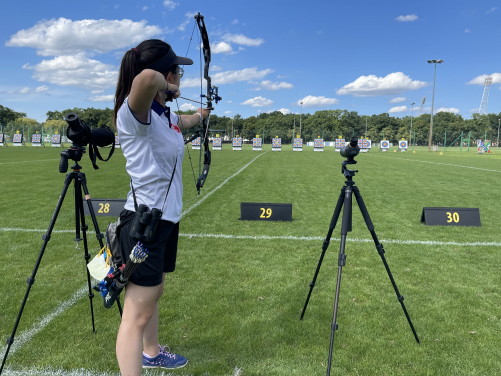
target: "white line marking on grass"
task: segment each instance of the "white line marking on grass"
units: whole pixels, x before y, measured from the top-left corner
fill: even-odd
[[[15,370],[9,368],[11,367],[6,367],[4,371],[3,375],[8,376],[84,376],[120,376],[120,373],[116,372],[104,372],[91,369],[84,369],[82,368],[73,370],[53,369],[49,367],[41,368],[34,368],[26,369],[26,368]],[[162,370],[144,370],[142,374],[150,376],[174,376],[179,375],[176,373],[166,373]],[[231,376],[242,376],[242,370],[236,366],[234,372]],[[209,372],[205,372],[202,376],[210,376]],[[196,376],[191,374],[188,376]]]
[[[45,160],[40,160],[24,161],[8,162],[6,162],[0,163],[0,165],[7,164],[21,163],[38,162],[45,161],[49,161],[60,160],[58,159],[49,159]]]
[[[486,169],[482,168],[476,167],[467,166],[450,164],[437,162],[418,160],[396,157],[382,156],[374,155],[372,156],[378,157],[396,159],[402,160],[419,162],[426,163],[436,164],[449,166],[465,168],[481,170],[483,171],[496,172],[501,173],[501,171],[497,170]]]
[[[268,149],[268,151],[261,154],[260,154],[240,169],[235,173],[226,179],[218,186],[208,193],[206,194],[198,201],[190,207],[181,213],[181,218],[183,217],[190,212],[199,205],[206,199],[210,196],[229,181],[231,179],[240,173],[257,159],[268,152],[270,151]]]
[[[206,234],[188,234],[180,233],[179,236],[196,238],[197,237],[235,239],[271,240],[317,241],[324,240],[324,237],[306,237],[284,236],[269,236],[263,235],[259,236],[245,235]],[[380,243],[404,244],[433,245],[444,245],[467,246],[491,246],[500,247],[501,243],[495,242],[466,242],[462,243],[450,241],[451,242],[433,241],[405,240],[384,239],[379,239]],[[373,243],[373,239],[368,239],[352,238],[348,237],[346,242],[365,243]],[[331,238],[331,241],[340,241],[340,238]]]
[[[11,347],[9,354],[10,355],[14,354],[18,349],[31,340],[33,336],[34,336],[42,330],[54,319],[64,312],[68,308],[74,305],[81,297],[85,296],[86,291],[88,291],[88,287],[86,286],[78,290],[71,298],[60,304],[50,313],[42,318],[29,329],[23,332],[19,335],[14,337],[14,342]],[[5,354],[6,349],[7,351],[7,346],[3,346],[1,349],[1,353]]]
[[[213,238],[236,239],[240,240],[244,239],[257,240],[283,240],[306,241],[323,241],[325,237],[302,237],[283,235],[285,236],[271,236],[261,235],[257,236],[247,235],[215,234],[198,233],[200,234],[190,233],[179,233],[179,236],[184,237],[197,238],[195,237],[206,238]],[[501,242],[466,242],[442,241],[402,240],[394,239],[379,239],[380,243],[402,244],[433,245],[444,245],[467,246],[488,246],[501,247]],[[46,230],[38,229],[6,228],[0,228],[0,232],[46,232]],[[364,243],[373,243],[373,239],[364,239],[347,237],[347,242]],[[74,230],[54,230],[53,233],[74,233]],[[340,241],[340,238],[331,238],[331,241]],[[94,231],[87,231],[87,233],[94,233]]]

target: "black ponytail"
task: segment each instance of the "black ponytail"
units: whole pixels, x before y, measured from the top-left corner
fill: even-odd
[[[142,41],[135,49],[131,49],[125,53],[120,66],[115,96],[113,123],[116,125],[117,114],[125,99],[129,95],[134,78],[147,66],[160,59],[168,53],[171,48],[171,46],[163,41],[155,39]],[[178,66],[174,67],[170,67],[164,75],[165,75],[170,71]]]

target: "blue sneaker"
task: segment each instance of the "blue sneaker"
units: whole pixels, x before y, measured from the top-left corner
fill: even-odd
[[[175,369],[184,367],[188,362],[186,358],[180,355],[174,354],[170,352],[170,348],[167,346],[164,347],[159,345],[160,350],[159,354],[154,357],[148,357],[143,351],[143,357],[142,368],[151,369],[157,368],[170,369]],[[168,351],[165,348],[167,347]]]

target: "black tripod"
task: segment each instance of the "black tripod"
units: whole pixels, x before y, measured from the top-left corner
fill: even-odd
[[[92,205],[87,187],[85,174],[80,172],[81,167],[78,163],[85,152],[85,147],[73,144],[70,149],[62,152],[59,167],[60,173],[66,173],[68,166],[68,159],[72,159],[75,163],[71,168],[73,171],[66,174],[64,186],[46,234],[41,237],[44,241],[39,255],[31,276],[27,280],[28,286],[11,335],[7,340],[7,348],[0,370],[1,374],[11,347],[14,342],[14,337],[22,315],[31,288],[35,281],[35,277],[43,256],[46,247],[57,219],[58,215],[68,189],[72,181],[74,182],[75,202],[76,238],[74,239],[77,243],[77,248],[80,241],[84,241],[84,257],[87,265],[91,257],[88,251],[86,231],[88,227],[85,223],[85,216],[83,207],[82,192],[82,188],[84,193],[87,204],[101,249],[104,247],[103,241],[104,235],[100,233],[96,217]],[[95,333],[93,305],[92,299],[94,295],[92,291],[90,275],[86,266],[90,306],[93,331]],[[117,304],[121,316],[122,314],[122,308],[119,300],[117,298]],[[82,230],[83,238],[80,238],[80,230]]]
[[[378,252],[381,257],[396,294],[406,316],[415,338],[418,343],[420,342],[403,302],[404,298],[399,292],[388,265],[385,259],[383,245],[379,243],[376,233],[368,212],[360,193],[352,178],[358,170],[350,170],[345,167],[349,164],[356,164],[354,156],[344,155],[343,150],[341,154],[349,158],[342,162],[342,172],[347,179],[338,199],[330,225],[328,233],[322,245],[322,252],[314,276],[313,280],[310,284],[310,289],[300,319],[302,320],[320,269],[325,253],[327,249],[334,229],[338,220],[342,207],[344,206],[341,229],[341,239],[340,250],[338,260],[338,268],[334,307],[329,354],[327,376],[330,375],[332,356],[334,337],[335,331],[339,328],[336,322],[342,267],[345,265],[346,257],[345,253],[344,255],[347,233],[352,231],[352,194],[354,193],[359,207],[368,229],[371,234]],[[352,154],[359,154],[356,151]]]

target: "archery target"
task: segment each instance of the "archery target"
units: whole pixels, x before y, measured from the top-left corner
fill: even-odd
[[[221,147],[221,138],[213,138],[213,147]]]
[[[403,140],[399,141],[399,148],[402,149],[407,149],[408,147],[408,142]]]
[[[201,144],[201,137],[199,137],[197,138],[192,141],[192,145],[195,146],[200,146]]]
[[[317,148],[323,148],[324,144],[323,139],[315,139],[314,142],[314,147]]]
[[[32,143],[41,143],[41,134],[33,134],[32,137]]]
[[[260,138],[253,138],[253,147],[261,147],[262,145],[262,139]]]
[[[281,138],[273,138],[272,141],[272,147],[275,148],[281,148]]]
[[[51,143],[54,144],[60,144],[61,142],[61,135],[57,134],[55,134],[51,136]]]
[[[242,145],[242,138],[238,137],[240,138],[233,138],[233,147],[241,147]]]
[[[365,149],[370,148],[370,141],[365,139],[359,139],[358,142],[358,147],[361,148]]]
[[[386,149],[389,148],[389,141],[385,140],[381,141],[381,147],[382,149]]]
[[[3,136],[5,135],[1,134],[0,135],[0,143],[1,143],[5,142],[3,140]]]
[[[303,140],[300,138],[295,138],[294,140],[293,147],[296,148],[302,148],[302,144]]]
[[[21,143],[22,141],[22,134],[14,134],[13,137],[13,143]]]
[[[343,147],[344,145],[345,147],[345,140],[343,139],[336,139],[335,146],[336,149],[339,149]]]

